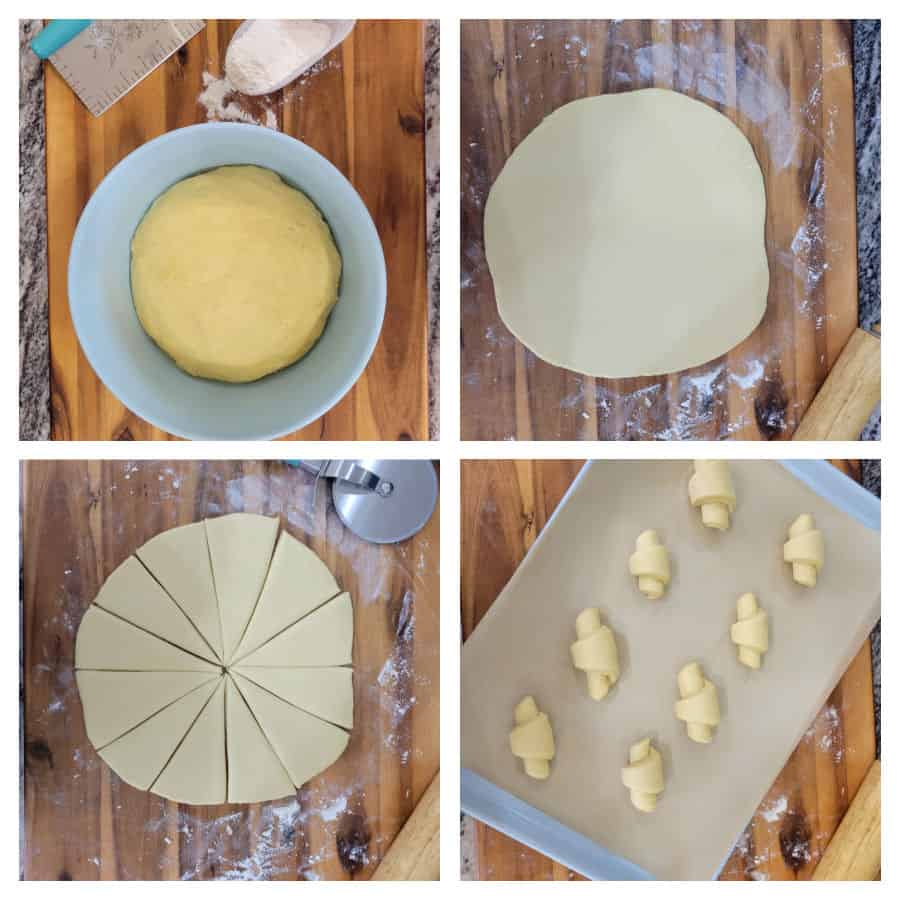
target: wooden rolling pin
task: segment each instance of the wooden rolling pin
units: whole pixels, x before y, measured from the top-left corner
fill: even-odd
[[[858,440],[860,433],[880,399],[881,383],[880,339],[861,329],[857,329],[851,337],[793,435],[793,440]]]
[[[424,880],[437,881],[440,877],[440,790],[439,785],[440,773],[437,773],[411,815],[393,842],[372,876],[372,880]]]
[[[825,851],[813,874],[813,880],[829,880],[868,881],[878,879],[881,869],[881,764],[877,759],[871,767]]]

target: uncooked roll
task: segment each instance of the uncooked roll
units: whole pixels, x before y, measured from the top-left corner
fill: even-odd
[[[617,648],[612,630],[601,622],[599,610],[595,608],[589,608],[582,611],[576,619],[575,626],[578,639],[571,645],[571,655],[574,667],[586,673],[589,693],[594,700],[600,700],[606,697],[612,685],[618,680],[620,672]]]
[[[756,597],[753,593],[745,593],[737,600],[737,622],[731,626],[731,640],[737,645],[739,662],[753,669],[760,669],[762,654],[768,650],[768,617],[766,612],[759,607]]]
[[[523,760],[525,771],[530,777],[541,780],[548,778],[550,773],[550,761],[555,757],[555,746],[553,732],[549,719],[545,713],[541,712],[533,698],[529,695],[522,699],[515,708],[514,715],[516,726],[510,733],[510,747],[513,754]]]
[[[736,505],[736,499],[727,463],[720,460],[696,460],[694,463],[695,471],[689,482],[689,496],[692,507],[701,507],[702,522],[705,526],[719,530],[727,530],[730,525],[730,514],[734,512]]]
[[[652,812],[656,807],[658,795],[664,790],[664,782],[662,758],[648,737],[633,744],[629,751],[629,765],[622,769],[622,781],[625,787],[629,788],[631,802],[639,811]]]
[[[698,662],[691,662],[680,670],[677,677],[679,692],[682,699],[675,703],[675,716],[686,723],[688,736],[697,743],[711,743],[713,736],[713,728],[718,725],[721,719],[716,688],[705,676]]]
[[[655,530],[646,530],[636,538],[635,549],[629,560],[629,569],[632,575],[638,577],[638,589],[650,599],[660,599],[671,579],[669,557]]]
[[[817,576],[824,563],[824,542],[821,532],[816,529],[813,517],[809,514],[801,514],[791,525],[788,532],[788,539],[784,546],[784,561],[793,565],[793,580],[802,586],[815,587],[817,582]]]

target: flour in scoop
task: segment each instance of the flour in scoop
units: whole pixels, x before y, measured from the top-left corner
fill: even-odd
[[[331,41],[331,30],[327,24],[313,20],[260,20],[251,21],[244,30],[233,39],[227,50],[225,64],[227,78],[239,91],[252,95],[266,94],[295,73],[299,75],[309,62],[315,61]]]

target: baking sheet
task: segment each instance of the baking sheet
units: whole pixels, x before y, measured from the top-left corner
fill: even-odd
[[[686,498],[691,462],[601,462],[587,466],[521,566],[462,649],[462,766],[659,878],[702,879],[714,876],[770,785],[879,615],[880,533],[842,512],[775,462],[749,461],[730,463],[739,503],[731,530],[723,535],[703,528]],[[617,634],[623,675],[607,700],[597,704],[587,697],[583,673],[575,672],[568,657],[578,611],[595,604]],[[543,783],[529,779],[507,749],[513,705],[530,692],[552,720],[558,748],[551,778]],[[719,690],[723,719],[711,746],[692,744],[673,714],[678,668],[692,659],[698,659]],[[634,811],[619,777],[630,743],[649,734],[665,759],[666,790],[654,815]],[[795,586],[780,555],[788,524],[803,511],[813,513],[826,539],[826,563],[814,592]],[[638,593],[626,566],[637,533],[657,527],[673,558],[673,581],[664,600],[652,604]],[[729,636],[738,594],[752,589],[770,614],[771,646],[759,673],[740,666]],[[823,470],[838,502],[845,482]]]

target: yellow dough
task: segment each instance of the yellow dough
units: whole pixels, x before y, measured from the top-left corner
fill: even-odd
[[[294,794],[294,785],[250,710],[232,678],[228,677],[226,681],[226,726],[228,769],[228,803],[253,803]]]
[[[217,657],[181,609],[169,596],[135,556],[126,559],[109,577],[94,600],[95,604],[143,629],[211,662],[217,662]]]
[[[303,544],[285,534],[278,541],[279,518],[237,512],[157,534],[111,573],[83,617],[75,640],[75,675],[83,712],[85,733],[104,761],[129,785],[187,804],[258,803],[287,796],[333,763],[347,748],[354,719],[353,604],[323,562]],[[232,652],[246,632],[255,646],[239,664]],[[261,591],[269,573],[272,577],[263,602]]]
[[[221,624],[209,557],[209,550],[203,523],[199,522],[170,529],[155,536],[135,552],[137,557],[179,606],[216,653],[219,659],[223,659]]]
[[[761,657],[768,649],[768,617],[766,612],[760,608],[754,593],[745,593],[737,600],[737,622],[731,626],[731,639],[737,645],[739,661],[752,669],[759,669],[761,665]]]
[[[192,655],[96,606],[92,606],[87,610],[80,623],[75,646],[75,668],[103,670],[145,671],[199,671],[218,672],[218,666]]]
[[[611,687],[618,680],[620,672],[617,648],[612,630],[601,622],[599,610],[595,608],[589,608],[582,611],[576,619],[575,626],[578,639],[571,645],[571,655],[574,667],[585,672],[587,677],[589,695],[595,700],[600,700],[606,697]]]
[[[736,505],[736,499],[727,462],[719,460],[695,460],[694,465],[695,471],[689,482],[689,496],[692,507],[700,507],[703,525],[718,530],[727,530],[730,525],[730,514],[734,512]]]
[[[132,240],[131,279],[135,310],[146,333],[183,369],[193,375],[229,382],[250,382],[292,364],[308,352],[320,336],[337,298],[342,262],[328,226],[311,200],[270,170],[254,166],[225,166],[179,181],[157,198],[139,225]]]
[[[801,514],[791,525],[788,532],[788,539],[784,546],[784,562],[792,564],[793,581],[803,586],[816,587],[818,573],[824,565],[824,543],[822,533],[816,529],[813,517],[809,514]]]
[[[713,106],[675,91],[653,88],[609,93],[574,100],[556,109],[518,142],[490,189],[484,213],[484,244],[500,317],[511,333],[546,362],[588,375],[617,378],[674,373],[709,361],[733,348],[756,328],[766,310],[769,279],[765,242],[766,201],[764,177],[746,135]],[[515,126],[518,138],[534,119],[532,110]],[[556,104],[549,94],[540,103],[541,111]]]
[[[238,674],[237,683],[247,703],[288,773],[294,785],[298,788],[334,763],[343,753],[349,741],[349,733],[297,708],[259,687]]]
[[[658,795],[664,790],[662,758],[648,737],[631,745],[629,752],[629,765],[622,769],[622,781],[625,787],[629,788],[631,801],[635,808],[644,812],[651,812],[656,808]]]
[[[124,781],[142,790],[148,790],[160,773],[219,685],[219,679],[213,679],[160,711],[98,752],[101,757]]]
[[[343,593],[279,634],[244,658],[234,661],[250,667],[342,666],[352,663],[353,621],[352,602],[348,594]]]
[[[688,736],[694,741],[700,743],[711,743],[713,736],[713,729],[721,720],[716,687],[705,676],[698,662],[691,662],[680,670],[677,677],[679,692],[682,699],[675,703],[675,714],[678,719],[685,722]]]
[[[219,679],[215,692],[192,725],[166,766],[151,787],[154,792],[164,797],[193,805],[209,805],[223,803],[226,799],[227,771],[225,742],[223,738],[225,731],[225,704],[224,679]]]
[[[244,656],[284,629],[339,593],[339,587],[329,569],[311,549],[286,532],[281,533],[256,610],[235,654],[236,657]]]
[[[653,530],[648,530],[641,533],[636,540],[635,549],[629,560],[629,572],[638,578],[638,589],[650,599],[660,599],[671,579],[668,552],[659,540],[657,533]]]
[[[322,719],[349,730],[353,728],[353,710],[354,706],[352,669],[344,667],[319,667],[273,668],[237,665],[231,670],[289,703]]]
[[[230,663],[251,617],[254,613],[267,574],[279,528],[279,518],[242,513],[237,513],[205,520],[205,525],[222,630],[224,655],[223,662]]]
[[[550,762],[555,756],[555,746],[552,728],[546,713],[540,711],[534,699],[529,695],[522,699],[515,708],[514,713],[515,726],[509,735],[511,752],[523,760],[524,770],[530,777],[541,780],[548,778],[550,773]]]
[[[218,676],[207,672],[165,672],[161,671],[141,672],[76,670],[76,679],[78,690],[82,700],[87,737],[96,748],[101,749],[198,687],[211,681]]]

